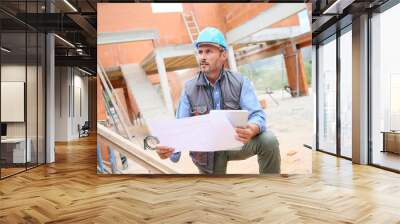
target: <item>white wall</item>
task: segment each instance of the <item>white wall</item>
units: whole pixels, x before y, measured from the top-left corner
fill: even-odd
[[[78,124],[83,125],[85,121],[88,121],[88,78],[86,77],[79,76],[80,72],[77,76],[76,73],[77,69],[76,71],[75,69],[74,81],[73,86],[74,84],[74,95],[73,97],[75,106],[74,106],[73,110],[76,112],[71,114],[73,118],[71,121],[72,131],[71,129],[71,134],[74,138],[78,138],[79,136],[78,130],[77,128]],[[80,93],[77,91],[80,90]],[[78,110],[81,109],[81,112]],[[79,104],[79,100],[81,101]]]
[[[68,100],[69,102],[69,95],[68,97],[70,78],[69,69],[66,67],[56,67],[55,70],[55,141],[68,141],[69,136],[68,135],[68,124],[69,110],[68,112],[69,105]]]
[[[88,78],[81,75],[84,75],[77,69],[69,67],[56,67],[56,80],[55,87],[56,85],[55,100],[55,141],[70,141],[79,137],[78,128],[78,124],[83,125],[88,119]],[[81,106],[82,113],[80,113],[79,108],[80,104]],[[82,103],[78,103],[80,99]]]

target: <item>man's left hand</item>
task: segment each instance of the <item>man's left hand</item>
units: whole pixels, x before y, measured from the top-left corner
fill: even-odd
[[[235,130],[237,134],[235,137],[238,141],[240,141],[244,143],[246,143],[259,133],[259,127],[255,124],[246,124],[248,125],[244,128],[238,127],[240,128],[235,128]]]

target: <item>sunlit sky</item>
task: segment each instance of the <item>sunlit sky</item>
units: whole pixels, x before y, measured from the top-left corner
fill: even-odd
[[[152,12],[155,13],[175,12],[183,12],[183,10],[182,3],[153,3],[151,4],[152,8]]]

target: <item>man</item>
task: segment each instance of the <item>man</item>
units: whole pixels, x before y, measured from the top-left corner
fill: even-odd
[[[206,27],[199,35],[195,44],[200,62],[200,71],[196,77],[186,82],[177,110],[177,118],[193,116],[205,114],[212,110],[237,110],[241,109],[249,111],[248,127],[240,128],[236,128],[236,139],[244,143],[244,145],[240,151],[190,152],[193,162],[198,168],[200,173],[205,174],[226,174],[227,161],[236,160],[244,160],[254,155],[258,155],[259,173],[280,173],[280,161],[279,144],[276,138],[270,131],[266,132],[265,118],[265,114],[260,105],[256,96],[253,88],[249,80],[238,73],[226,70],[224,70],[224,64],[227,58],[227,45],[223,34],[217,28]],[[170,147],[158,145],[156,151],[161,159],[169,158],[174,162],[178,162],[180,158],[180,152],[173,153],[174,149]]]

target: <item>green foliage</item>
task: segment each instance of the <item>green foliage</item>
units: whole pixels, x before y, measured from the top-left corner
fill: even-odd
[[[307,83],[310,87],[311,84],[312,78],[311,76],[312,76],[311,72],[312,74],[311,68],[312,70],[312,64],[311,60],[305,60],[303,61],[306,75],[307,79]]]
[[[256,61],[250,64],[247,64],[239,67],[239,71],[245,76],[251,80],[256,90],[260,91],[264,91],[268,88],[275,90],[282,89],[287,83],[287,78],[286,71],[283,64],[283,59],[282,55],[278,55],[273,57],[261,60]]]
[[[268,87],[272,90],[276,90],[284,88],[284,86],[288,84],[286,71],[282,55],[278,55],[273,57],[261,60],[256,61],[250,64],[239,66],[239,70],[241,74],[248,78],[252,81],[254,86],[257,91],[265,91]],[[311,60],[303,60],[308,85],[311,85]]]

